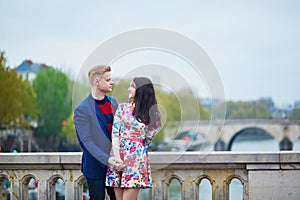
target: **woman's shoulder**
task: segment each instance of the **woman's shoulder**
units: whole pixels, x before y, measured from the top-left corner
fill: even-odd
[[[119,109],[120,108],[123,110],[127,108],[129,108],[133,105],[130,103],[122,102],[124,103],[120,103],[119,105]]]

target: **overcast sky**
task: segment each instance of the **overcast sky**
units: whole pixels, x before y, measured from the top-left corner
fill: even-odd
[[[41,1],[33,0],[0,0],[0,49],[4,51],[10,67],[17,67],[25,58],[37,63],[44,63],[59,68],[75,77],[88,56],[102,43],[117,35],[133,30],[145,28],[154,28],[165,29],[177,32],[191,39],[201,46],[212,60],[223,82],[226,100],[255,100],[262,97],[272,97],[278,106],[285,104],[293,104],[295,100],[300,100],[300,1],[294,0],[265,0],[231,1],[227,0],[219,1],[154,1],[105,1],[45,0]],[[146,53],[125,56],[114,65],[130,65],[136,67],[153,63],[167,65],[180,73],[172,63],[180,63],[177,58],[161,53]],[[119,70],[113,70],[114,77],[124,76],[129,71]],[[204,91],[202,97],[207,96]]]

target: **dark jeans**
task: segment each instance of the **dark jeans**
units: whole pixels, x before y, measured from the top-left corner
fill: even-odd
[[[111,187],[105,187],[105,182],[105,180],[97,179],[86,179],[86,181],[88,185],[89,194],[90,200],[104,200],[105,198],[105,188],[106,188],[108,194],[110,198],[110,200],[116,200],[116,199],[113,188]]]

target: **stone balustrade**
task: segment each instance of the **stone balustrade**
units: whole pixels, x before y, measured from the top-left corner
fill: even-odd
[[[242,183],[243,200],[264,199],[280,200],[284,199],[295,200],[300,198],[300,152],[283,151],[277,152],[263,152],[259,153],[235,152],[223,152],[214,152],[208,153],[200,152],[149,152],[150,156],[153,180],[152,199],[160,200],[169,198],[169,186],[174,179],[180,183],[181,187],[181,199],[187,200],[194,199],[199,199],[200,194],[199,189],[199,185],[203,179],[209,180],[212,190],[212,200],[229,200],[230,184],[233,179],[237,179]],[[81,173],[81,152],[74,153],[0,153],[0,184],[5,179],[9,180],[11,184],[11,188],[10,195],[12,200],[24,200],[28,199],[28,185],[31,178],[35,179],[38,184],[38,199],[46,200],[55,199],[55,184],[58,179],[63,179],[65,186],[65,200],[72,200],[82,199],[82,186],[85,180]]]

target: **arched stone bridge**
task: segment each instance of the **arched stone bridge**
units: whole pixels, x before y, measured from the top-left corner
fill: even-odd
[[[186,121],[181,124],[178,131],[181,132],[190,130],[204,133],[206,135],[207,141],[214,145],[214,150],[230,150],[233,142],[237,135],[242,132],[248,129],[258,129],[263,131],[267,133],[273,137],[279,144],[280,150],[292,150],[294,145],[300,136],[300,120],[274,119],[239,119],[237,120],[227,120],[197,121]]]

